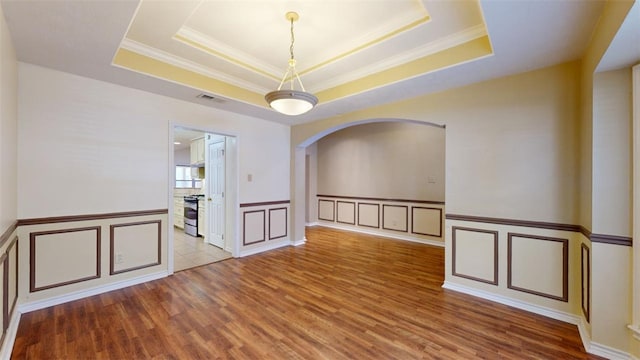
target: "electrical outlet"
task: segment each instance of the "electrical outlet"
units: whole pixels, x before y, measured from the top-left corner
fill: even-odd
[[[122,264],[124,262],[124,258],[123,254],[119,253],[117,255],[116,253],[115,263],[118,264]]]

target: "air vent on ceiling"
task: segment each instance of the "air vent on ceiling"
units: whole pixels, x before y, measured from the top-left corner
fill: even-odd
[[[216,98],[213,96],[208,94],[202,93],[196,96],[199,98],[200,98],[208,100],[213,100]]]
[[[209,94],[203,93],[200,94],[195,97],[202,99],[213,102],[220,103],[222,103],[226,100]]]

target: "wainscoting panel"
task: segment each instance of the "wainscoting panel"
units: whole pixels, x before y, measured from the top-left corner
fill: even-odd
[[[377,235],[438,246],[444,246],[444,202],[406,199],[392,199],[365,197],[321,195],[317,194],[318,224],[324,226]]]
[[[259,243],[265,241],[266,226],[265,217],[265,210],[255,210],[251,211],[245,211],[243,214],[243,245],[249,245]]]
[[[291,242],[289,229],[290,223],[289,216],[290,200],[279,200],[275,201],[248,203],[240,204],[240,210],[242,213],[241,235],[242,241],[239,251],[235,256],[240,257],[251,255],[270,250],[280,247],[295,244]],[[304,239],[295,239],[300,241],[300,243],[304,243]]]
[[[507,288],[565,302],[568,302],[568,239],[564,239],[515,233],[508,233],[507,276]]]
[[[273,240],[287,237],[288,221],[288,208],[282,206],[281,208],[268,209],[269,219],[269,240]]]
[[[345,201],[337,201],[337,222],[342,223],[354,225],[356,224],[356,206],[355,202]]]
[[[326,221],[335,221],[335,202],[332,200],[327,200],[319,199],[318,202],[318,219]]]
[[[452,229],[452,275],[494,285],[498,285],[498,232],[487,230],[454,226]]]
[[[7,270],[8,264],[8,257],[6,253],[3,253],[0,257],[0,279],[3,279],[2,310],[0,313],[0,317],[1,331],[0,342],[5,340],[4,339],[7,327],[3,325],[8,323],[8,318],[7,314],[8,310],[8,302],[6,298],[7,291],[6,287],[8,274]]]
[[[400,205],[390,205],[384,204],[382,207],[382,225],[383,229],[387,230],[391,230],[404,232],[408,232],[408,206]]]
[[[112,275],[136,270],[161,264],[161,229],[162,223],[159,219],[154,221],[136,222],[115,224],[110,226],[110,274]]]
[[[583,314],[587,322],[590,322],[590,297],[591,289],[590,291],[591,277],[590,254],[590,249],[584,242],[581,245],[581,306]]]
[[[380,205],[373,203],[366,203],[358,202],[357,219],[358,217],[357,225],[360,226],[375,228],[380,228]]]
[[[5,297],[7,302],[7,308],[6,308],[4,328],[6,329],[9,325],[8,321],[14,312],[18,297],[18,258],[19,254],[18,239],[16,236],[12,241],[7,248],[6,252],[7,256],[6,273],[6,278],[3,279],[4,284],[3,286],[4,290],[3,294],[7,293]]]
[[[100,278],[101,226],[79,228],[34,232],[30,233],[30,291],[34,292],[99,278]],[[83,254],[83,256],[75,256],[71,254]]]
[[[426,235],[438,237],[442,237],[443,217],[443,212],[441,208],[412,206],[411,209],[412,222],[411,231],[413,234]]]

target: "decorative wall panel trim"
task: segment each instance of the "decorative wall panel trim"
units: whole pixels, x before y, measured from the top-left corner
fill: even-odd
[[[368,203],[358,202],[357,207],[358,205],[357,216],[357,225],[360,226],[375,228],[380,228],[380,205],[375,203]],[[376,214],[377,214],[376,219],[376,226],[364,224],[361,221],[361,216],[362,212],[360,207],[362,206],[360,205],[369,206],[375,206],[377,207]]]
[[[344,196],[317,194],[317,197],[331,198],[342,199],[363,200],[368,201],[375,201],[398,202],[415,203],[422,204],[445,205],[445,202],[441,201],[419,200],[404,199],[386,198],[366,197]]]
[[[114,275],[124,273],[141,269],[154,266],[161,264],[161,228],[162,230],[161,220],[154,220],[150,221],[145,221],[110,225],[110,275]],[[155,262],[118,270],[115,270],[115,229],[121,227],[127,227],[145,225],[149,224],[157,224],[157,259]]]
[[[382,228],[385,230],[390,230],[404,232],[408,232],[408,206],[402,205],[393,205],[383,204],[382,207]],[[385,208],[393,208],[391,207],[398,208],[404,208],[405,212],[404,218],[405,218],[404,228],[402,229],[397,229],[385,227]]]
[[[590,249],[584,242],[581,245],[581,307],[584,315],[587,322],[590,322],[590,296],[591,290],[590,288],[591,280]],[[586,281],[586,289],[585,286],[585,279]]]
[[[273,205],[288,204],[290,203],[290,200],[282,200],[280,201],[274,201],[262,202],[246,203],[242,203],[238,206],[241,208],[248,207],[267,206]]]
[[[327,200],[319,199],[318,202],[318,219],[320,220],[331,221],[335,221],[335,201],[331,200]],[[320,214],[321,213],[320,209],[320,205],[322,202],[331,203],[332,211],[332,217],[330,218],[322,218]]]
[[[438,237],[442,237],[443,229],[443,222],[442,220],[443,212],[441,208],[423,207],[416,207],[412,206],[411,209],[411,219],[412,217],[411,233],[421,235],[434,236]],[[423,233],[415,231],[414,220],[414,209],[435,210],[439,211],[439,232],[436,234]]]
[[[630,237],[612,235],[596,234],[591,234],[590,239],[592,242],[616,245],[628,246],[632,246],[633,244],[632,238]]]
[[[8,246],[5,253],[7,256],[7,265],[5,269],[6,277],[6,285],[4,295],[7,299],[7,303],[9,303],[8,292],[9,287],[9,283],[10,267],[13,260],[14,265],[15,287],[14,289],[15,293],[15,297],[8,307],[8,310],[4,317],[5,321],[4,326],[5,331],[8,328],[9,324],[10,317],[14,312],[17,304],[19,287],[18,284],[19,249],[18,244],[18,237],[15,237]],[[16,250],[15,253],[15,257],[12,261],[10,254],[14,246]]]
[[[3,338],[8,327],[9,321],[9,305],[8,296],[9,274],[9,266],[8,257],[7,253],[3,253],[0,257],[0,263],[3,269],[2,286],[3,291],[2,302],[2,307],[3,321],[2,328]]]
[[[20,219],[18,221],[18,226],[33,225],[48,224],[66,222],[71,222],[93,220],[99,220],[117,218],[132,217],[167,214],[169,209],[155,209],[153,210],[132,211],[126,212],[119,212],[95,214],[80,215],[76,215],[53,217],[40,218]]]
[[[481,229],[452,226],[452,275],[468,279],[493,285],[498,285],[498,231],[494,231]],[[485,279],[466,274],[458,273],[456,267],[456,256],[457,248],[456,241],[457,231],[464,231],[488,234],[493,235],[493,244],[494,248],[493,255],[494,259],[493,266],[493,279]]]
[[[29,251],[30,261],[30,292],[34,292],[68,285],[95,279],[100,278],[101,274],[101,226],[94,226],[92,227],[74,228],[66,229],[35,232],[30,233],[30,247]],[[36,254],[37,237],[40,236],[65,233],[85,231],[90,231],[92,230],[96,232],[96,274],[91,276],[65,281],[38,287],[36,285],[36,267],[37,263]]]
[[[339,199],[336,203],[336,222],[341,223],[349,224],[351,225],[355,225],[356,223],[356,204],[355,202],[343,201],[339,201]],[[340,204],[351,204],[353,207],[353,222],[341,221],[340,218]]]
[[[286,207],[283,207],[279,208],[268,209],[269,219],[269,235],[268,239],[271,240],[287,237],[288,233],[287,234],[288,224],[288,208]],[[272,222],[271,224],[272,216],[272,212],[277,211],[282,211],[283,209],[285,213],[284,218],[285,223],[284,226],[284,234],[280,235],[276,234],[272,234]]]
[[[266,241],[265,237],[266,229],[265,214],[265,210],[255,210],[251,211],[247,211],[243,212],[243,245],[250,245]],[[247,214],[251,214],[253,213],[262,213],[262,222],[263,226],[262,235],[262,239],[254,240],[256,241],[247,242],[246,236],[247,232],[247,224],[246,217],[247,219]]]
[[[547,298],[561,301],[568,302],[568,239],[548,237],[533,235],[513,233],[509,232],[507,236],[507,288]],[[534,289],[529,289],[513,285],[512,282],[512,247],[513,237],[524,238],[539,241],[545,241],[558,242],[562,244],[562,292],[562,296],[541,292]]]
[[[580,232],[580,228],[578,225],[544,222],[509,219],[473,216],[453,214],[446,214],[446,219],[452,220],[476,222],[488,223],[495,224],[513,226],[517,226],[539,228],[565,231]]]
[[[17,229],[18,225],[18,221],[16,221],[10,225],[0,236],[0,248],[9,240],[13,232]]]

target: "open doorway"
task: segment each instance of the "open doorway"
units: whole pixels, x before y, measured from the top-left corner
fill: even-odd
[[[226,225],[235,223],[235,216],[230,210],[234,208],[227,195],[234,192],[227,188],[234,185],[233,179],[235,172],[235,138],[228,136],[199,130],[176,126],[173,132],[173,161],[172,166],[175,170],[174,183],[171,192],[173,201],[172,226],[173,243],[172,250],[173,268],[175,272],[227,259],[232,257],[234,233],[233,226]],[[233,159],[228,159],[230,154]]]

